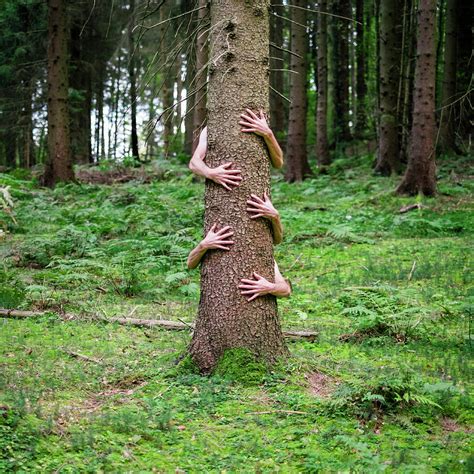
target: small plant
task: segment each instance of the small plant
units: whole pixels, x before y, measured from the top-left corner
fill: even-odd
[[[375,416],[406,410],[416,406],[435,408],[442,410],[441,406],[434,401],[430,394],[421,383],[415,381],[411,374],[400,375],[395,373],[387,373],[367,382],[357,380],[343,384],[334,394],[334,398],[330,403],[330,408],[336,411],[346,410],[365,420]]]
[[[420,309],[412,299],[406,300],[398,294],[396,289],[388,287],[360,287],[348,288],[338,300],[343,306],[341,314],[349,316],[355,325],[353,333],[342,335],[341,340],[359,340],[369,337],[389,336],[399,342],[405,342],[409,339],[415,339],[425,332],[424,323],[427,315],[426,310]]]

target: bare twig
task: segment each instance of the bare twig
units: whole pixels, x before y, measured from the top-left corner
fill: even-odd
[[[411,281],[412,278],[416,267],[416,261],[414,261],[412,267],[408,276],[408,281]]]
[[[88,362],[92,362],[97,364],[101,364],[102,362],[101,360],[89,357],[84,355],[77,352],[70,351],[65,349],[61,349],[61,351],[70,356],[74,358]]]
[[[288,414],[309,415],[310,413],[302,411],[290,410],[269,410],[267,411],[248,412],[247,415],[259,415],[272,414],[279,413]]]
[[[278,95],[289,103],[291,104],[291,100],[289,99],[274,88],[271,86],[269,86],[271,90],[272,90]]]

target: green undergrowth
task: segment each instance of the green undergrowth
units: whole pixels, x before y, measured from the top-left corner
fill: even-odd
[[[289,342],[290,360],[269,369],[244,350],[227,351],[212,376],[201,377],[185,352],[191,333],[127,327],[103,321],[112,316],[193,321],[199,297],[199,272],[186,271],[186,255],[202,236],[203,184],[176,164],[147,184],[140,181],[111,185],[62,185],[51,191],[39,187],[25,175],[0,175],[0,186],[7,186],[14,203],[13,213],[0,212],[0,307],[44,312],[34,319],[0,319],[0,472],[401,472],[473,472],[471,379],[473,298],[472,291],[472,182],[467,175],[467,159],[440,159],[438,198],[399,197],[392,194],[399,178],[382,178],[371,175],[371,156],[339,158],[324,176],[317,176],[300,184],[287,184],[275,173],[271,196],[283,219],[285,239],[274,251],[281,270],[292,281],[293,295],[278,302],[283,328],[317,330],[318,341]],[[401,214],[400,208],[414,204],[420,207]],[[70,321],[66,313],[80,316]]]

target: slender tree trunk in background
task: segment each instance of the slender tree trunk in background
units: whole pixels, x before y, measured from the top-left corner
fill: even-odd
[[[101,105],[99,110],[100,118],[99,122],[100,126],[100,160],[106,159],[105,150],[105,132],[104,109],[104,100],[106,84],[105,85],[106,75],[107,77],[106,70],[107,64],[104,62],[100,70],[101,77],[100,78]]]
[[[193,132],[195,95],[192,93],[195,89],[192,84],[192,81],[195,75],[195,62],[192,54],[190,54],[187,61],[186,68],[185,86],[187,99],[186,100],[185,132],[184,148],[187,155],[191,155],[193,150]]]
[[[136,56],[138,53],[138,48],[135,48],[135,44],[133,32],[133,29],[135,25],[135,0],[130,0],[130,10],[131,14],[128,26],[128,43],[129,50],[128,71],[130,86],[131,121],[131,151],[132,155],[136,160],[140,160],[138,142],[137,123],[136,119],[137,113],[137,102],[136,79]]]
[[[406,57],[404,62],[402,74],[402,94],[400,115],[402,116],[401,121],[401,161],[405,164],[408,160],[408,143],[412,120],[413,88],[415,64],[416,36],[416,2],[413,0],[406,0],[405,4],[404,43],[402,52]]]
[[[163,145],[165,158],[169,156],[170,150],[170,144],[173,133],[173,117],[174,113],[173,106],[173,96],[174,78],[172,75],[173,68],[171,67],[166,71],[163,85],[161,90],[163,111],[162,119],[163,127]]]
[[[267,150],[262,139],[254,135],[240,133],[240,115],[245,108],[269,110],[269,89],[268,68],[269,60],[268,41],[269,35],[268,14],[269,0],[246,2],[239,0],[222,0],[211,4],[211,38],[213,63],[208,95],[208,160],[211,167],[233,160],[244,176],[241,185],[230,192],[210,181],[206,181],[205,206],[205,233],[215,222],[220,226],[231,225],[234,231],[233,239],[235,243],[229,251],[208,251],[203,259],[201,270],[201,296],[199,312],[190,348],[191,357],[203,373],[211,372],[225,351],[234,348],[246,348],[258,357],[270,363],[287,354],[277,314],[276,298],[272,296],[263,296],[249,303],[240,293],[238,287],[242,278],[250,277],[254,271],[274,281],[272,238],[270,227],[264,219],[251,220],[246,210],[246,202],[251,193],[262,195],[270,190],[270,164]]]
[[[439,144],[442,151],[449,152],[456,150],[454,129],[455,121],[455,108],[449,105],[455,100],[456,88],[456,68],[457,46],[457,40],[456,17],[458,0],[447,0],[446,13],[446,17],[444,59],[444,73],[442,83],[442,94],[440,122]]]
[[[325,168],[330,162],[330,159],[327,132],[327,113],[328,83],[327,50],[327,15],[323,14],[319,14],[317,20],[317,84],[318,82],[317,95],[316,128],[316,154],[318,165],[323,172]],[[319,0],[319,8],[321,12],[327,12],[327,0]]]
[[[114,105],[114,141],[113,152],[114,160],[116,160],[117,154],[118,140],[119,108],[121,93],[120,86],[120,82],[122,61],[122,57],[119,51],[118,55],[117,66],[117,80],[115,88]]]
[[[404,177],[397,189],[397,193],[413,195],[420,193],[430,196],[436,193],[435,141],[436,135],[435,104],[436,58],[436,0],[420,0],[418,10],[417,47],[417,57],[415,71],[413,124],[411,130],[409,149],[409,160],[407,169]]]
[[[291,55],[291,63],[290,68],[293,72],[290,79],[290,97],[291,103],[290,108],[287,145],[287,157],[285,179],[289,182],[302,181],[311,171],[308,165],[306,143],[306,124],[307,102],[306,85],[307,87],[307,66],[308,44],[306,29],[302,25],[306,25],[307,13],[303,8],[306,8],[306,0],[293,0],[291,4],[297,8],[291,8],[291,17],[293,21],[291,25],[291,49],[294,54]]]
[[[441,106],[442,94],[442,83],[444,67],[444,54],[445,32],[446,10],[446,0],[438,0],[437,13],[437,35],[436,42],[437,40],[436,51],[436,91],[435,95],[436,101],[436,106],[437,110]]]
[[[206,120],[207,112],[206,104],[207,94],[207,78],[209,51],[208,39],[209,19],[209,13],[208,0],[199,0],[199,6],[203,7],[198,13],[199,28],[196,40],[196,87],[194,117],[193,121],[194,127],[193,152],[196,147],[199,139],[199,135],[198,131],[202,128]]]
[[[271,88],[270,93],[270,116],[272,129],[277,137],[281,137],[285,130],[285,108],[284,99],[277,93],[284,94],[284,82],[283,69],[285,69],[284,52],[280,49],[272,48],[270,62],[270,84]],[[283,45],[283,19],[275,15],[271,15],[270,20],[270,41],[280,47]],[[273,2],[273,9],[278,15],[282,15],[283,8],[281,0]]]
[[[68,79],[67,52],[68,30],[67,16],[63,0],[48,0],[48,80],[48,161],[45,169],[44,182],[46,186],[53,186],[61,180],[65,182],[74,180],[74,175],[70,151],[68,96]]]
[[[367,90],[365,68],[366,69],[364,39],[364,0],[356,0],[356,18],[359,23],[356,24],[356,73],[357,77],[356,82],[356,94],[357,98],[356,111],[356,115],[355,134],[357,138],[362,138],[366,129],[366,94]]]
[[[349,48],[349,31],[348,20],[340,18],[334,18],[335,25],[334,50],[336,70],[335,77],[335,99],[334,97],[335,112],[336,141],[349,141],[351,137],[349,126]],[[352,18],[352,12],[350,4],[350,0],[334,0],[335,6],[332,8],[335,14],[348,18]]]
[[[173,100],[176,105],[174,109],[174,127],[179,138],[181,143],[181,138],[182,106],[181,99],[183,87],[182,75],[182,59],[180,54],[176,61],[176,72],[175,76],[176,80],[176,98]]]
[[[472,2],[466,1],[459,1],[457,8],[457,33],[458,37],[457,46],[457,63],[456,98],[458,101],[456,104],[456,116],[455,131],[457,135],[465,144],[465,148],[469,147],[471,143],[472,127],[472,110],[473,94],[472,90],[473,86],[472,79],[473,60],[472,49],[472,20],[473,6]]]
[[[379,37],[380,71],[379,123],[378,138],[378,153],[375,171],[386,176],[400,171],[401,164],[400,160],[399,129],[397,106],[399,83],[401,45],[400,40],[398,0],[380,0],[380,30]]]
[[[9,168],[16,168],[17,136],[16,131],[10,131],[6,137],[5,142],[4,140],[5,146],[6,166]]]

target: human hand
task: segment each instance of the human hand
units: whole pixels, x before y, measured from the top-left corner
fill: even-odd
[[[258,115],[249,109],[245,109],[247,114],[241,114],[242,120],[238,123],[244,127],[240,130],[243,132],[252,132],[256,134],[265,138],[271,136],[272,132],[268,124],[262,109],[260,110]]]
[[[255,219],[259,217],[263,217],[271,220],[278,219],[279,215],[278,211],[274,207],[266,192],[264,194],[264,198],[263,200],[255,194],[251,194],[251,199],[247,200],[247,211],[252,213],[251,219]]]
[[[241,294],[245,296],[249,296],[248,301],[251,301],[260,296],[272,293],[275,289],[275,284],[270,282],[260,275],[254,272],[253,275],[254,280],[248,279],[242,279],[239,288],[242,289]]]
[[[229,162],[215,168],[211,168],[208,174],[208,178],[216,183],[221,185],[228,190],[232,190],[231,186],[239,186],[240,182],[242,179],[240,170],[232,168],[233,163]]]
[[[234,234],[230,227],[231,226],[226,226],[216,232],[217,224],[214,224],[209,231],[201,243],[201,247],[206,250],[215,249],[230,250],[228,246],[234,243],[232,240],[225,240]]]

